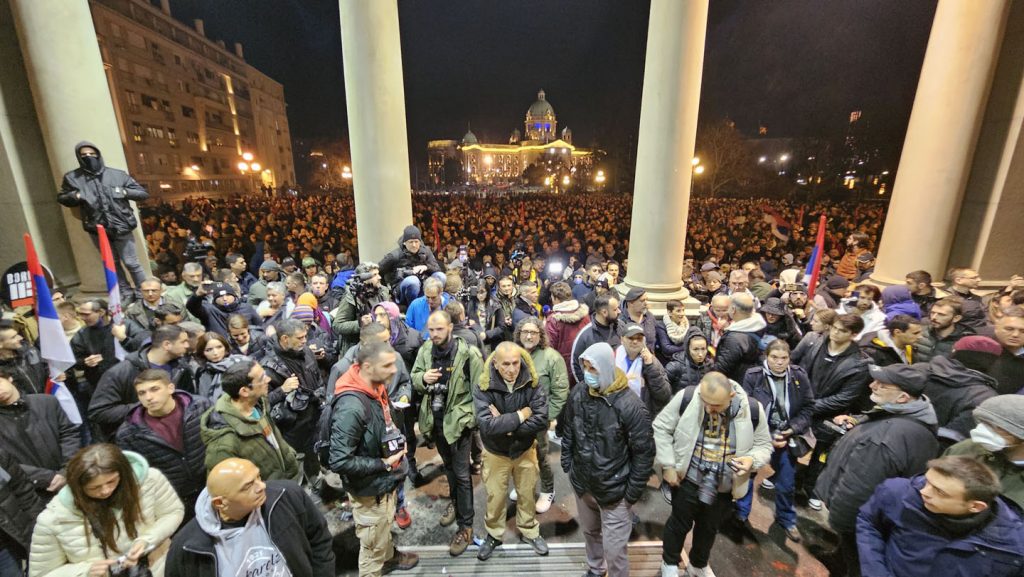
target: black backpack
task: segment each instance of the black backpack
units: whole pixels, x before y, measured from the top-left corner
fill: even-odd
[[[683,397],[679,409],[679,414],[681,417],[683,413],[695,394],[697,386],[687,386],[683,392]],[[751,409],[750,413],[751,417],[752,426],[755,431],[758,428],[761,414],[761,407],[759,402],[755,398],[754,402],[758,405],[757,410]],[[748,407],[751,399],[748,395]]]
[[[364,421],[369,422],[371,415],[370,399],[366,395],[353,391],[346,391],[333,397],[327,410],[322,410],[319,417],[314,444],[314,451],[321,465],[325,468],[330,469],[329,464],[333,415],[339,400],[347,396],[355,397],[359,399],[363,406]]]

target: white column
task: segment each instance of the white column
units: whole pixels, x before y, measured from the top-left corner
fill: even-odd
[[[631,226],[628,274],[625,280],[626,287],[640,287],[647,291],[651,309],[660,310],[668,299],[686,299],[688,292],[682,287],[681,276],[696,134],[708,9],[708,0],[652,0],[648,33]]]
[[[37,184],[37,186],[52,186],[55,197],[64,173],[79,166],[73,150],[80,140],[91,140],[101,149],[107,167],[126,169],[127,165],[89,6],[87,0],[13,0],[11,5],[26,69],[50,163],[50,167],[54,182]],[[82,227],[76,211],[63,210],[83,290],[102,293],[106,291],[99,254]],[[135,234],[139,259],[146,271],[150,270],[144,237],[139,226]],[[44,238],[35,241],[46,243]]]
[[[397,0],[339,0],[344,70],[360,260],[378,260],[395,247],[404,227],[412,223],[411,190]]]
[[[964,189],[966,185],[998,57],[1010,3],[999,0],[975,2],[960,0],[940,0],[934,19],[883,234],[877,256],[877,265],[872,279],[887,284],[902,284],[907,273],[919,269],[928,270],[936,280],[944,276],[957,223]]]

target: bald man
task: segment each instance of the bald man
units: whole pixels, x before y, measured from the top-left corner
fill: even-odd
[[[760,363],[761,351],[760,352],[761,337],[767,324],[761,314],[755,311],[755,301],[753,296],[744,292],[739,292],[730,296],[729,316],[731,321],[724,331],[717,345],[713,370],[720,372],[736,382],[742,382],[746,371]]]
[[[199,496],[195,509],[196,517],[181,529],[172,541],[165,570],[166,577],[235,577],[239,575],[263,575],[277,577],[318,577],[335,574],[335,557],[331,547],[332,538],[323,515],[309,497],[296,483],[289,481],[263,481],[256,465],[246,459],[228,458],[218,463],[208,474],[206,487]]]

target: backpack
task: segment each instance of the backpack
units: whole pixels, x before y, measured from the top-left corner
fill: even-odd
[[[366,395],[353,391],[345,391],[339,395],[335,395],[331,400],[328,410],[321,410],[314,439],[314,451],[322,467],[329,469],[331,438],[331,432],[333,417],[338,401],[347,396],[353,396],[359,399],[363,406],[364,421],[368,423],[371,416],[370,400]]]
[[[683,392],[683,397],[679,409],[679,416],[681,416],[692,399],[695,393],[697,386],[687,386]],[[755,400],[758,405],[759,410],[750,410],[752,427],[755,431],[759,426],[761,411],[760,403]],[[748,406],[750,400],[748,396]]]

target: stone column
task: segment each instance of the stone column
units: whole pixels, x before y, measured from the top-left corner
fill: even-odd
[[[397,0],[340,0],[340,17],[353,180],[360,260],[378,260],[395,247],[404,227],[412,223],[411,190]]]
[[[903,284],[906,273],[920,269],[928,270],[936,280],[944,276],[976,145],[1001,44],[1010,2],[965,2],[958,0],[940,0],[934,19],[883,234],[877,254],[877,265],[872,279],[885,284]]]
[[[40,187],[50,187],[55,197],[64,173],[78,166],[74,153],[75,143],[89,139],[101,149],[107,167],[126,169],[127,164],[89,6],[87,0],[12,0],[11,6],[27,74],[49,159],[52,182],[33,184]],[[106,289],[99,253],[81,226],[77,211],[63,210],[64,216],[83,291],[105,293]],[[139,256],[145,270],[150,270],[145,241],[140,227],[134,233]]]
[[[694,155],[708,9],[708,0],[653,0],[651,4],[643,89],[630,239],[628,274],[624,281],[626,288],[639,287],[648,291],[649,308],[657,312],[664,309],[664,302],[670,299],[686,300],[689,294],[682,286],[681,277],[692,170],[691,160]],[[690,299],[687,312],[695,312],[697,302]]]

